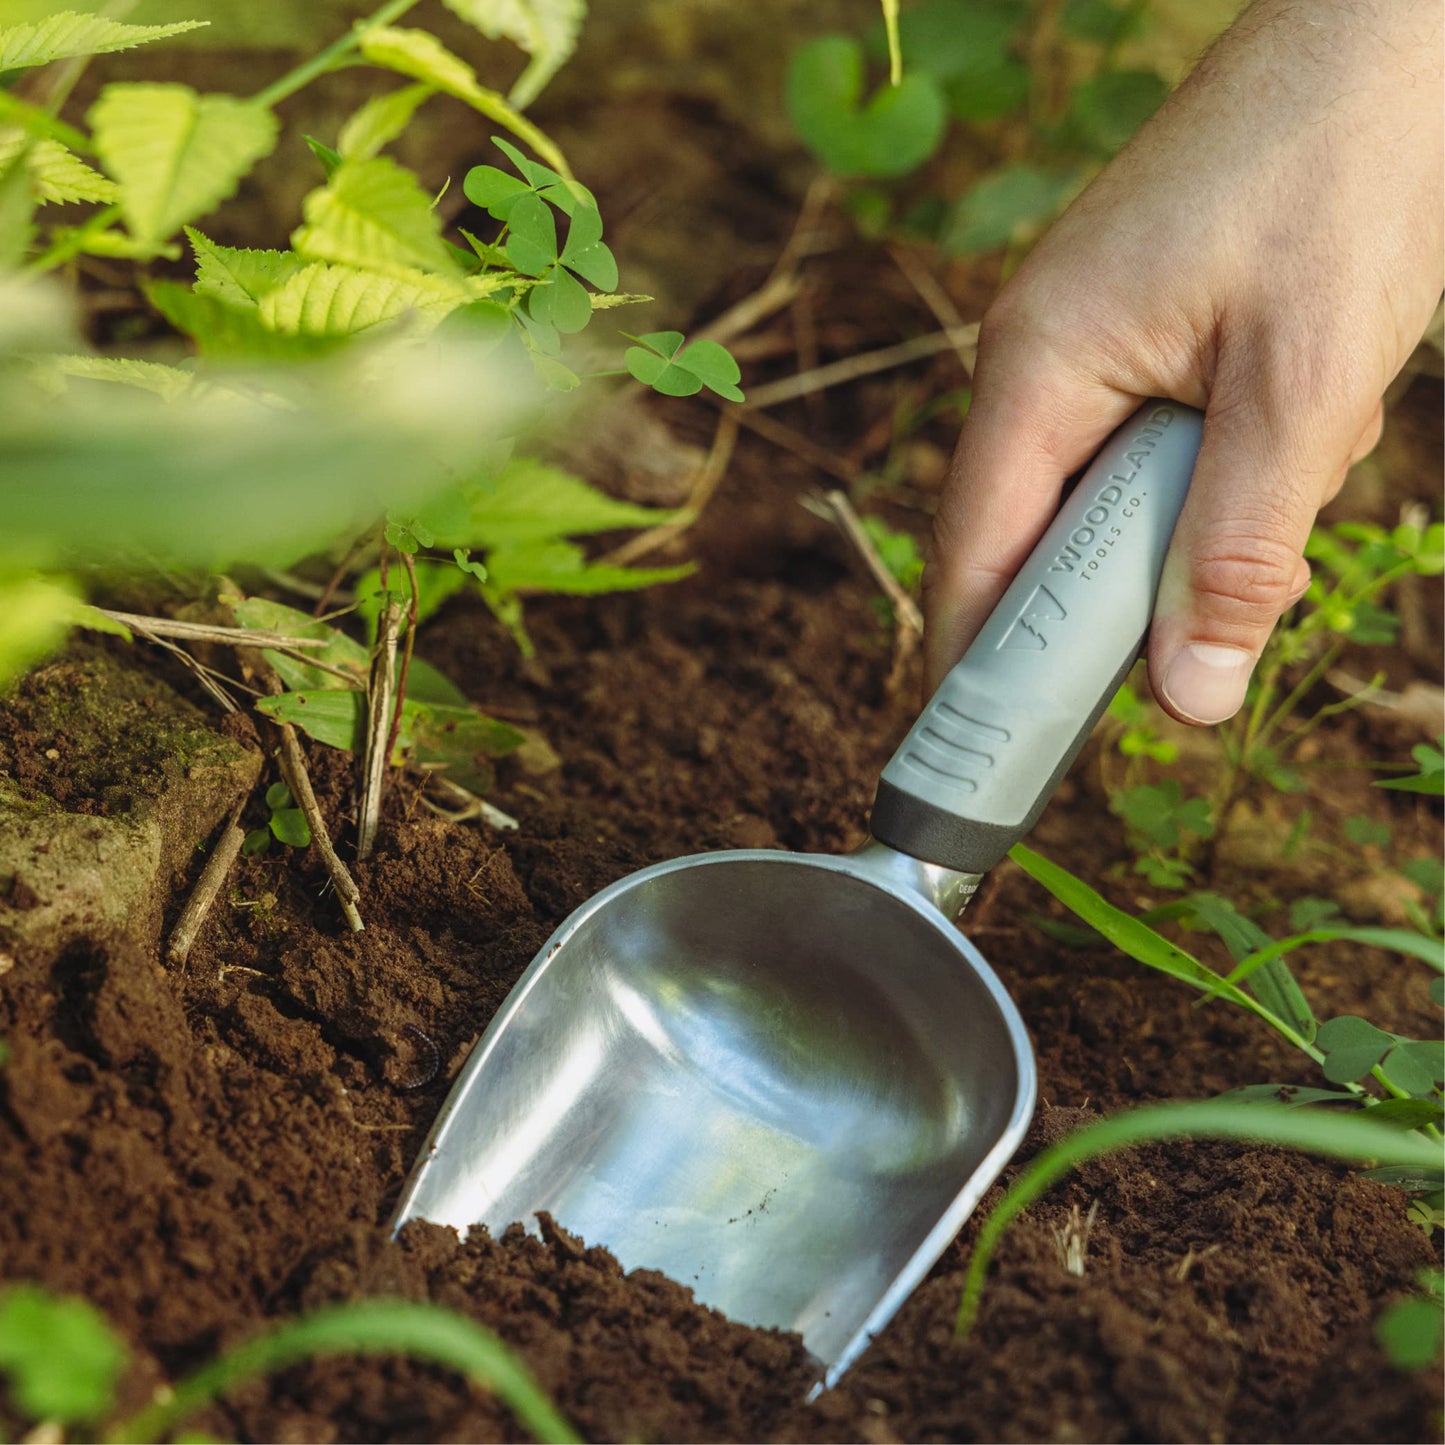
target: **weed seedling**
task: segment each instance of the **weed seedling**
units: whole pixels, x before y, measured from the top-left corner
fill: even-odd
[[[267,826],[250,831],[242,844],[242,852],[249,856],[257,856],[267,851],[273,838],[293,848],[304,848],[310,845],[311,833],[304,812],[294,804],[289,787],[283,782],[276,782],[268,788],[265,795],[265,801],[270,813]]]

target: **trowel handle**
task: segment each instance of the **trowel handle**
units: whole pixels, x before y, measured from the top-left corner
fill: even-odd
[[[872,817],[872,835],[900,852],[963,872],[983,873],[1027,834],[1137,657],[1148,628],[1162,567],[1200,446],[1202,414],[1177,403],[1151,400],[1138,410],[1108,441],[1090,465],[961,660],[948,674],[882,773]]]

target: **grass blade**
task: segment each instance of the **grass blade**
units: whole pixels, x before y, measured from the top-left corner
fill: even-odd
[[[398,1300],[374,1300],[319,1310],[250,1340],[178,1382],[170,1396],[125,1420],[109,1437],[114,1443],[160,1440],[187,1416],[238,1384],[315,1357],[335,1354],[408,1355],[451,1367],[501,1399],[536,1440],[550,1442],[576,1442],[580,1438],[550,1402],[515,1355],[489,1331],[452,1311],[429,1305]]]
[[[965,1338],[977,1317],[988,1267],[998,1244],[1011,1222],[1079,1162],[1138,1143],[1177,1137],[1230,1138],[1297,1149],[1354,1162],[1371,1162],[1391,1168],[1438,1172],[1441,1164],[1441,1145],[1395,1125],[1375,1123],[1364,1116],[1260,1104],[1213,1100],[1148,1106],[1109,1118],[1079,1130],[1042,1152],[1027,1167],[985,1221],[972,1251],[956,1318],[955,1338]]]

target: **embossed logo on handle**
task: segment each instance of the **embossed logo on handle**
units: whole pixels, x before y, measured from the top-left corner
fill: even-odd
[[[1067,613],[1054,595],[1044,585],[1038,585],[997,647],[1001,650],[1044,650],[1048,645],[1044,630],[1046,624],[1064,619]]]

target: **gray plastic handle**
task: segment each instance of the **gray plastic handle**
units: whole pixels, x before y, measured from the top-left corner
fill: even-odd
[[[964,872],[983,873],[1027,834],[1137,657],[1146,634],[1162,567],[1201,444],[1203,416],[1189,406],[1153,400],[1139,409],[1102,447],[959,663],[948,674],[882,773],[870,829],[880,841],[911,856]]]

